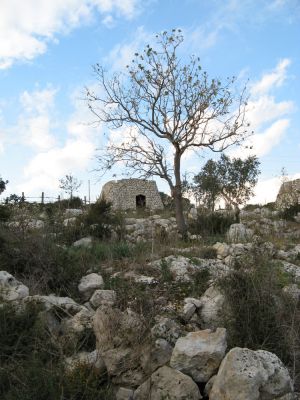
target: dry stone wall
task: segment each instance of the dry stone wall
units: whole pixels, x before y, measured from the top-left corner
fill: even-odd
[[[101,198],[112,203],[112,208],[117,209],[126,210],[131,209],[135,209],[140,206],[149,208],[150,209],[163,209],[163,205],[155,181],[151,181],[139,179],[124,179],[117,181],[109,181],[102,187]]]
[[[279,209],[283,209],[295,204],[300,204],[300,179],[295,179],[297,180],[288,181],[283,183],[280,188],[278,195],[277,194],[276,204]]]

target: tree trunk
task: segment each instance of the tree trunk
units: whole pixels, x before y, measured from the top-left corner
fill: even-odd
[[[180,168],[181,155],[179,151],[176,151],[174,158],[174,167],[175,181],[175,185],[172,191],[172,195],[174,200],[176,220],[178,229],[184,240],[188,239],[187,238],[187,227],[184,216],[183,212],[182,189],[181,181]]]

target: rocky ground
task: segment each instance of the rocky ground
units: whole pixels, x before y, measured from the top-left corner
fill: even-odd
[[[276,213],[262,207],[254,210],[241,212],[241,223],[231,225],[225,236],[205,238],[198,234],[191,235],[189,243],[182,243],[177,237],[175,219],[157,215],[140,218],[127,217],[123,221],[123,236],[120,242],[117,226],[111,226],[112,235],[110,240],[93,236],[93,228],[85,230],[82,210],[68,209],[62,213],[59,227],[49,223],[49,217],[43,212],[34,216],[27,214],[22,219],[18,213],[2,226],[2,267],[8,267],[0,273],[1,309],[7,325],[1,330],[1,336],[9,333],[6,306],[16,319],[34,307],[35,317],[43,327],[43,334],[56,355],[52,365],[60,365],[60,372],[68,381],[65,388],[60,384],[61,399],[75,399],[160,400],[164,399],[257,400],[279,399],[290,400],[298,398],[300,357],[299,337],[300,329],[300,244],[299,239],[300,225],[298,221],[289,222],[279,219]],[[15,360],[29,369],[29,358],[16,357],[17,343],[2,338],[2,369],[12,372]],[[19,385],[18,377],[9,378],[2,373],[6,380],[0,391],[3,399],[18,399],[11,384]],[[79,398],[75,389],[67,389],[72,376],[78,377],[78,370],[86,388]],[[49,261],[57,251],[62,259]],[[55,288],[56,278],[60,278],[61,287]],[[73,265],[64,268],[72,255]],[[52,400],[56,395],[48,393],[45,398]],[[88,395],[89,386],[94,387],[96,380],[95,390]],[[50,355],[42,362],[49,366]],[[52,248],[46,251],[50,238]],[[57,268],[62,261],[62,270]],[[68,234],[69,240],[62,240]],[[43,241],[43,249],[38,248]]]

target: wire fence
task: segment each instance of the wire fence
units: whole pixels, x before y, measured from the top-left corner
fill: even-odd
[[[23,191],[21,195],[16,195],[16,194],[9,196],[10,197],[0,199],[0,203],[5,204],[5,203],[16,202],[27,202],[40,204],[44,204],[58,202],[67,200],[71,200],[70,198],[68,199],[61,198],[60,194],[56,197],[50,196],[46,196],[44,192],[42,192],[40,196],[27,196]],[[84,205],[91,204],[90,199],[87,199],[87,196],[84,196],[84,197],[80,199]],[[75,197],[78,198],[78,196]]]

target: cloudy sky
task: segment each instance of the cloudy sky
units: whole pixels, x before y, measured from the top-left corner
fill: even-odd
[[[95,159],[96,149],[102,146],[106,126],[95,126],[84,100],[84,87],[97,87],[91,66],[98,62],[113,72],[122,69],[131,59],[132,54],[150,41],[155,33],[180,27],[185,35],[184,51],[186,55],[195,54],[200,56],[202,65],[211,77],[225,77],[235,75],[241,80],[249,80],[248,86],[250,95],[248,119],[254,134],[245,147],[231,150],[231,154],[244,157],[248,154],[256,154],[261,160],[261,175],[254,201],[262,203],[274,200],[280,180],[281,169],[285,168],[291,178],[300,177],[300,0],[292,0],[99,0],[0,0],[0,177],[10,180],[5,195],[24,192],[28,196],[39,196],[43,190],[46,196],[56,196],[61,193],[57,183],[61,177],[70,173],[82,180],[81,195],[88,195],[88,180],[90,180],[92,201],[98,196],[102,185],[112,176],[100,177],[94,171],[97,166]],[[210,153],[196,158],[189,157],[184,166],[189,174],[198,172]],[[160,189],[168,190],[162,182],[157,182]]]

